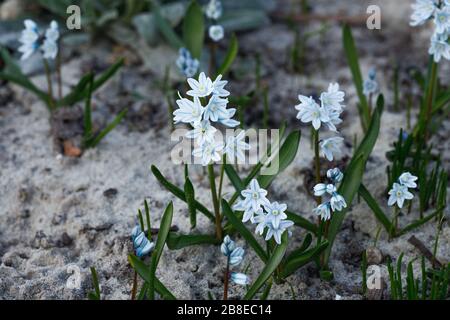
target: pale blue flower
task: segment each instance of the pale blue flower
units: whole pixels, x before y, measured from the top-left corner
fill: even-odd
[[[416,0],[416,3],[412,5],[413,11],[410,24],[412,26],[416,26],[424,24],[425,22],[433,16],[437,8],[437,4],[435,0]]]
[[[210,19],[215,20],[219,19],[221,16],[223,11],[222,4],[220,0],[210,0],[208,4],[207,4],[205,8],[205,12],[206,16]]]
[[[450,60],[450,46],[448,43],[447,36],[443,36],[435,34],[431,39],[431,45],[429,49],[429,54],[434,56],[434,61],[438,64],[443,56],[446,60]]]
[[[329,114],[328,110],[326,108],[319,106],[313,98],[301,95],[299,95],[300,104],[296,105],[295,109],[299,111],[296,117],[304,123],[308,123],[311,122],[315,130],[319,130],[322,124],[322,123],[326,123],[330,121]]]
[[[417,188],[417,185],[415,181],[419,179],[415,176],[408,172],[406,172],[401,174],[398,180],[400,184],[407,187],[408,188]]]
[[[194,97],[200,97],[198,98],[205,97],[211,95],[214,89],[212,80],[208,77],[206,76],[204,72],[202,72],[199,76],[198,80],[191,78],[187,79],[187,81],[191,89],[191,90],[187,91],[187,95]]]
[[[249,144],[245,142],[245,131],[242,130],[238,135],[234,136],[234,135],[227,138],[227,141],[224,150],[224,152],[227,156],[228,161],[231,163],[235,163],[236,158],[242,162],[246,161],[245,160],[245,151],[250,149],[250,145]]]
[[[42,46],[41,45],[41,49],[43,52],[43,57],[46,59],[55,59],[58,53],[58,44],[57,42],[59,38],[59,29],[58,25],[56,21],[52,21],[49,28],[46,31],[45,35],[45,39]]]
[[[227,85],[228,81],[224,80],[222,80],[222,75],[218,75],[214,82],[213,83],[213,95],[221,97],[226,97],[230,95],[230,94],[231,93],[223,88]]]
[[[327,176],[332,182],[336,184],[342,181],[344,175],[343,174],[340,170],[339,168],[332,168],[334,169],[329,169],[327,172]]]
[[[295,224],[292,221],[288,220],[281,220],[278,226],[276,226],[272,223],[271,222],[267,222],[267,231],[265,239],[266,241],[271,240],[272,236],[277,244],[281,244],[281,237],[284,232],[289,228]]]
[[[336,191],[336,187],[332,184],[328,184],[321,183],[317,184],[316,184],[313,189],[314,189],[314,195],[318,197],[322,196],[326,193],[330,194],[331,195]]]
[[[228,257],[235,248],[235,243],[227,234],[224,238],[223,242],[221,245],[221,251],[223,254],[224,255]]]
[[[443,34],[450,30],[450,7],[445,7],[442,9],[437,9],[435,12],[434,21],[436,26],[436,30],[435,30],[437,34]]]
[[[206,120],[210,120],[214,122],[218,122],[220,120],[218,119],[223,119],[228,118],[229,113],[227,109],[228,99],[226,99],[222,98],[217,95],[213,95],[210,99],[207,106],[205,107],[204,118]]]
[[[188,99],[184,98],[179,98],[176,102],[179,108],[173,112],[174,117],[174,121],[176,124],[181,122],[186,123],[193,125],[201,121],[204,110],[198,98],[196,98],[192,101]]]
[[[202,166],[206,166],[211,163],[217,162],[221,160],[221,153],[223,149],[223,143],[216,141],[207,141],[207,140],[202,144],[194,149],[192,153],[194,157],[199,158],[201,158],[201,162]]]
[[[239,265],[242,261],[245,253],[244,249],[240,247],[236,247],[231,253],[229,256],[229,262],[230,266],[235,266]]]
[[[155,245],[154,243],[147,239],[144,232],[142,232],[139,226],[137,226],[133,228],[131,238],[132,236],[133,245],[137,256],[141,258],[145,256],[151,252]]]
[[[232,272],[230,276],[231,281],[239,285],[248,285],[250,282],[250,280],[248,276],[242,273]]]
[[[24,21],[25,28],[22,32],[19,41],[21,45],[18,50],[22,55],[21,60],[24,60],[30,57],[34,53],[38,50],[39,46],[39,39],[40,37],[38,28],[35,22],[29,19]]]
[[[321,219],[325,221],[330,219],[331,217],[331,206],[330,202],[326,202],[319,205],[319,206],[314,209],[313,208],[313,213],[321,217]]]
[[[392,188],[388,193],[390,196],[388,200],[388,205],[392,207],[395,203],[401,209],[403,206],[405,200],[410,200],[414,198],[413,194],[409,192],[407,187],[402,185],[398,183],[394,183]]]
[[[341,104],[344,100],[345,94],[344,92],[339,90],[339,84],[337,83],[330,83],[327,92],[323,92],[320,96],[321,103],[322,107],[341,112],[344,106]]]
[[[264,206],[265,210],[266,210],[269,222],[272,223],[272,224],[274,228],[278,228],[281,221],[287,219],[287,216],[285,212],[287,209],[287,205],[285,204],[279,204],[278,202],[274,202],[272,203],[268,203],[270,204]]]
[[[369,70],[368,77],[364,82],[363,87],[363,91],[364,95],[368,96],[376,94],[379,90],[379,85],[376,79],[376,71],[373,67]]]
[[[224,38],[224,28],[220,25],[213,25],[209,27],[209,36],[214,42],[218,42]]]
[[[185,136],[188,138],[192,139],[196,139],[198,144],[201,145],[207,142],[213,142],[214,140],[214,136],[217,130],[217,129],[212,126],[209,121],[210,120],[204,120],[200,122],[195,122],[193,125],[193,130],[188,131]]]
[[[322,156],[323,156],[329,161],[333,161],[335,155],[340,154],[342,149],[343,145],[344,138],[340,137],[332,137],[327,139],[323,140],[319,143]]]
[[[241,193],[242,197],[244,197],[244,202],[247,206],[247,208],[251,208],[255,212],[263,206],[266,206],[270,204],[269,200],[266,198],[267,194],[266,190],[260,187],[258,182],[256,179],[252,179],[249,185],[248,189],[243,190]]]
[[[234,116],[236,112],[236,109],[234,108],[231,108],[227,109],[227,115],[226,117],[222,117],[220,114],[219,117],[218,122],[228,127],[233,128],[239,125],[240,123],[239,121],[232,119]]]
[[[179,51],[179,56],[176,62],[177,67],[178,67],[183,74],[188,78],[195,76],[197,74],[199,66],[199,61],[196,59],[192,58],[191,53],[185,48],[181,48]]]
[[[333,212],[337,211],[341,211],[342,209],[347,207],[346,201],[345,201],[344,197],[337,193],[338,192],[333,192],[332,196],[330,200],[330,206]]]

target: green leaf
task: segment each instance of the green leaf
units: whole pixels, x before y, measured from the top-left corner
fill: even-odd
[[[450,103],[450,91],[447,91],[439,97],[434,105],[432,112],[432,114],[435,114],[445,107],[447,105]]]
[[[331,252],[335,237],[339,231],[345,215],[350,207],[354,197],[358,191],[361,183],[366,163],[373,149],[377,140],[380,128],[381,117],[384,105],[384,100],[382,95],[379,95],[377,102],[377,106],[372,116],[371,122],[367,132],[356,151],[350,163],[345,172],[344,178],[339,188],[338,193],[342,195],[345,199],[348,207],[339,212],[335,212],[332,216],[329,229],[329,233],[327,238],[330,244],[326,250],[324,256],[324,264],[327,265]]]
[[[235,170],[232,165],[226,163],[224,169],[227,176],[234,187],[239,194],[240,194],[242,190],[244,190],[246,186],[245,186]]]
[[[100,300],[101,298],[100,288],[99,284],[98,277],[95,267],[90,267],[91,274],[92,278],[92,282],[94,287],[95,292],[89,292],[88,294],[88,298],[91,300]]]
[[[88,75],[83,76],[73,90],[68,94],[57,102],[57,107],[66,106],[71,106],[80,101],[84,100],[88,95],[89,88],[88,87],[89,81],[91,74],[86,74]],[[92,88],[92,92],[96,91],[102,86],[112,77],[117,73],[124,64],[124,58],[120,58],[116,63],[111,66],[99,76],[95,80]]]
[[[289,134],[289,135],[284,142],[281,147],[278,154],[278,158],[275,158],[270,164],[270,166],[278,166],[278,169],[276,173],[272,175],[261,175],[257,178],[259,183],[262,188],[267,188],[280,172],[284,171],[293,161],[295,159],[298,149],[301,137],[301,131],[297,130]]]
[[[84,113],[84,129],[83,144],[86,145],[92,138],[93,133],[92,132],[92,116],[91,101],[93,89],[94,75],[90,74],[89,78],[88,87],[88,95],[86,98],[85,108]]]
[[[189,246],[202,245],[215,245],[220,244],[220,242],[215,235],[185,235],[173,232],[170,232],[167,239],[167,245],[170,250],[178,250]]]
[[[423,225],[435,217],[440,214],[445,207],[443,207],[436,210],[436,211],[431,214],[408,225],[401,230],[397,235],[398,236],[404,235],[405,234],[410,231],[415,229]]]
[[[375,199],[372,196],[365,186],[362,183],[360,186],[359,192],[358,190],[360,196],[364,199],[369,207],[373,212],[378,221],[383,225],[387,233],[390,234],[393,229],[394,231],[394,227],[390,220],[387,216],[379,206]]]
[[[195,195],[195,191],[193,186],[189,178],[187,176],[186,178],[184,188],[185,198],[186,196],[186,201],[188,205],[189,216],[190,218],[191,228],[195,228],[196,226],[196,214]]]
[[[173,204],[174,203],[170,202],[165,211],[161,220],[160,226],[157,239],[154,250],[152,256],[150,267],[150,278],[149,285],[150,295],[152,298],[154,294],[153,291],[155,280],[155,275],[158,264],[164,248],[165,243],[169,233],[172,222],[173,214]]]
[[[363,92],[363,79],[361,73],[358,59],[358,55],[351,29],[347,24],[343,28],[343,43],[345,52],[349,66],[351,71],[358,96],[360,101],[359,103],[361,112],[360,113],[360,117],[362,118],[362,122],[364,131],[366,131],[370,121],[370,111],[368,103],[366,97]]]
[[[92,148],[97,146],[105,136],[109,133],[117,126],[127,113],[128,109],[124,109],[114,118],[112,122],[107,125],[107,127],[102,130],[95,138],[90,141],[89,140],[88,146]]]
[[[48,94],[37,87],[29,80],[27,76],[23,74],[19,67],[14,61],[5,48],[1,48],[0,52],[1,60],[3,60],[4,64],[5,65],[3,69],[0,69],[0,79],[2,79],[16,84],[34,93],[43,101],[50,107],[50,98]]]
[[[226,75],[235,59],[237,55],[239,50],[239,46],[237,38],[235,34],[233,34],[231,39],[227,53],[221,65],[217,71],[217,75]]]
[[[314,261],[328,246],[329,242],[325,240],[317,246],[308,250],[298,254],[290,255],[283,265],[281,275],[284,278],[286,278],[297,270],[310,262]]]
[[[244,300],[249,300],[253,298],[258,291],[270,277],[280,264],[286,252],[288,243],[288,232],[283,232],[281,244],[276,246],[274,250],[272,255],[265,265],[261,273],[249,289],[243,299]]]
[[[318,231],[318,230],[317,226],[306,219],[297,214],[287,210],[285,212],[289,220],[291,220],[295,225],[304,229],[316,235],[317,235]]]
[[[241,235],[248,243],[252,247],[256,254],[260,257],[263,262],[267,262],[268,258],[265,251],[259,244],[252,234],[245,226],[241,220],[237,218],[237,217],[229,205],[226,200],[222,199],[222,207],[224,216],[226,217],[231,224]]]
[[[156,25],[161,34],[163,35],[170,44],[172,46],[176,49],[178,49],[184,46],[183,42],[178,36],[173,29],[166,19],[161,15],[161,9],[157,2],[152,0],[151,3],[153,13],[154,13]]]
[[[298,255],[302,254],[304,251],[308,249],[312,242],[312,238],[311,234],[308,233],[305,238],[301,246],[297,249],[290,253],[286,259],[287,261]]]
[[[129,262],[139,275],[143,279],[148,283],[149,283],[151,277],[150,274],[150,270],[146,264],[137,257],[134,255],[130,254],[128,257]],[[176,297],[160,282],[158,278],[155,277],[154,281],[155,289],[163,298],[163,299],[170,300],[176,300]]]
[[[204,17],[203,12],[201,6],[196,2],[198,1],[193,0],[189,6],[185,15],[183,23],[183,39],[187,49],[189,50],[194,58],[201,59],[202,50],[205,36],[205,28]]]
[[[184,191],[179,188],[168,181],[154,165],[152,165],[151,170],[156,179],[161,183],[163,187],[174,195],[181,200],[185,202],[187,201],[185,195]],[[204,214],[207,218],[214,222],[215,218],[213,214],[204,206],[196,200],[195,199],[195,203],[197,210]]]

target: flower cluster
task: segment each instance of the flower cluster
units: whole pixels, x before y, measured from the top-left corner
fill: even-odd
[[[403,206],[405,200],[409,200],[413,199],[414,195],[410,192],[409,193],[409,188],[415,189],[417,186],[416,182],[415,182],[418,178],[410,173],[406,172],[401,174],[397,182],[394,183],[392,188],[388,193],[390,196],[388,200],[388,205],[392,207],[395,203],[401,209]]]
[[[199,67],[199,61],[191,56],[191,53],[185,48],[180,48],[179,52],[179,56],[176,62],[176,64],[180,71],[187,77],[192,77],[196,75],[198,71]]]
[[[379,85],[376,79],[376,71],[374,68],[370,68],[368,75],[368,78],[364,81],[363,88],[363,92],[365,96],[368,96],[376,94],[379,90]]]
[[[148,239],[147,238],[144,233],[139,226],[135,226],[132,231],[132,233],[131,237],[136,254],[139,257],[143,257],[151,252],[155,245],[155,244]]]
[[[58,40],[60,35],[58,25],[56,21],[52,21],[49,27],[46,31],[44,36],[41,35],[37,25],[34,21],[28,19],[24,21],[25,28],[22,32],[19,41],[21,45],[18,50],[22,55],[21,59],[24,60],[28,58],[40,49],[42,51],[44,59],[55,59],[58,53]]]
[[[339,90],[339,84],[335,83],[330,83],[327,91],[320,94],[320,105],[311,97],[299,95],[300,104],[295,106],[295,109],[299,111],[297,115],[297,119],[300,119],[303,123],[307,123],[311,122],[316,131],[320,129],[322,125],[326,125],[332,132],[337,132],[336,124],[337,125],[343,122],[340,116],[345,106],[341,104],[344,101],[345,93]],[[340,137],[331,137],[320,142],[321,154],[330,161],[334,160],[334,155],[340,152],[344,138]]]
[[[260,187],[257,180],[253,179],[249,184],[249,188],[242,191],[241,194],[242,198],[233,207],[234,210],[243,211],[244,213],[242,222],[250,221],[252,223],[257,225],[255,232],[260,235],[263,235],[267,228],[265,239],[267,241],[273,237],[278,244],[281,244],[281,237],[284,232],[285,231],[294,224],[292,221],[288,220],[285,212],[287,208],[286,204],[280,204],[276,202],[271,203],[267,198],[267,191]]]
[[[429,49],[429,54],[434,56],[434,60],[437,64],[443,56],[445,59],[450,60],[450,46],[448,42],[450,31],[450,1],[446,0],[445,1],[437,0],[416,0],[416,3],[412,5],[413,9],[413,13],[411,17],[411,26],[416,26],[421,25],[430,20],[433,20],[435,26],[435,30],[431,38],[431,45]]]
[[[332,182],[328,184],[320,183],[314,186],[314,196],[321,197],[327,194],[330,196],[330,199],[323,203],[313,210],[316,215],[320,216],[322,220],[329,220],[331,217],[331,212],[340,211],[347,206],[345,199],[337,191],[337,185],[341,182],[343,178],[343,174],[338,168],[334,168],[327,171],[327,178]]]
[[[227,235],[224,239],[223,243],[221,245],[221,251],[223,255],[227,257],[227,264],[233,267],[237,266],[242,262],[245,251],[240,247],[236,247],[235,242]],[[239,285],[246,285],[250,283],[249,277],[243,273],[231,272],[230,279],[235,283]]]
[[[199,76],[198,80],[191,78],[187,80],[191,90],[187,91],[187,95],[191,96],[192,100],[180,97],[176,102],[179,107],[173,114],[175,123],[188,123],[193,129],[186,133],[186,138],[195,139],[196,143],[196,147],[193,152],[194,157],[201,158],[203,167],[213,162],[220,161],[223,153],[225,153],[230,161],[234,161],[236,157],[244,159],[244,151],[251,147],[243,141],[245,133],[241,132],[237,136],[229,137],[225,146],[222,141],[217,141],[215,134],[217,130],[211,123],[221,124],[227,127],[235,128],[240,123],[232,118],[236,112],[236,108],[227,108],[229,92],[223,88],[227,83],[220,74],[214,82],[202,72]],[[206,104],[204,107],[202,103]]]

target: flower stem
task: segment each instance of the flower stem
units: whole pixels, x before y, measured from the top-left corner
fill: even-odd
[[[62,99],[62,78],[61,63],[62,65],[61,58],[60,50],[60,46],[58,43],[59,48],[58,49],[58,54],[56,59],[57,67],[57,74],[58,92],[58,98],[59,100]]]
[[[432,114],[432,110],[436,86],[437,78],[437,70],[438,64],[433,60],[431,68],[431,73],[428,85],[427,91],[426,110],[425,125],[424,129],[425,131],[424,138],[425,136],[425,141],[427,141],[429,137],[429,127],[431,120]]]
[[[135,300],[136,296],[137,288],[137,273],[135,270],[134,272],[133,285],[131,295],[131,300]]]
[[[222,163],[223,162],[221,166],[220,177],[219,183],[218,200],[221,201],[222,195],[223,183],[224,177],[224,173],[226,162],[226,154],[225,156],[224,154]]]
[[[320,166],[319,146],[319,131],[317,130],[313,130],[314,148],[314,152],[315,172],[315,176],[316,184],[317,184],[321,183]],[[321,204],[321,197],[315,197],[318,206]]]
[[[216,66],[217,66],[216,61],[216,56],[217,44],[214,42],[213,41],[210,45],[210,61],[209,70],[209,74],[211,77],[214,72],[215,74]]]
[[[219,201],[217,197],[217,192],[216,188],[215,179],[214,168],[212,164],[208,164],[208,174],[210,182],[212,199],[213,203],[215,216],[216,234],[218,240],[221,241],[222,239],[222,232],[221,221],[220,208]]]
[[[50,109],[54,109],[55,107],[53,93],[52,83],[50,69],[49,65],[46,59],[43,59],[46,76],[47,79],[48,93],[50,101],[49,100],[50,105]]]
[[[229,260],[228,258],[226,269],[224,275],[224,289],[223,300],[228,300],[228,294],[229,276]]]

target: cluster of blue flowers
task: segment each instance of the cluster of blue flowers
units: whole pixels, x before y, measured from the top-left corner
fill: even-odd
[[[135,251],[136,255],[141,258],[145,256],[151,252],[155,245],[155,244],[148,239],[147,238],[144,233],[139,226],[135,226],[132,231],[132,233],[131,237]]]
[[[327,171],[327,177],[331,182],[330,184],[320,183],[314,186],[314,195],[318,197],[324,196],[326,194],[330,194],[330,199],[327,201],[321,204],[316,208],[312,211],[317,215],[320,216],[322,220],[327,220],[331,219],[331,212],[340,211],[347,206],[345,199],[338,193],[336,185],[341,182],[343,178],[343,174],[338,168],[334,168]]]
[[[179,51],[179,56],[176,62],[176,64],[180,71],[188,78],[190,78],[196,75],[198,71],[199,67],[199,62],[197,59],[193,58],[190,52],[185,48],[181,48]]]
[[[227,257],[227,264],[230,266],[238,266],[242,262],[245,252],[242,247],[237,247],[234,241],[227,235],[224,240],[221,246],[221,251],[223,255]],[[248,276],[243,273],[231,272],[229,276],[232,282],[239,285],[247,285],[250,281]]]

